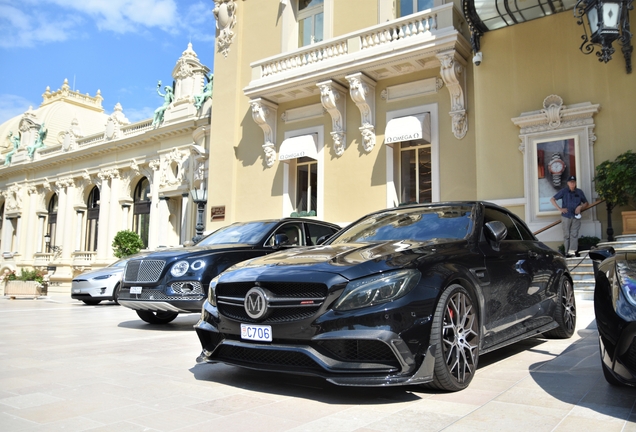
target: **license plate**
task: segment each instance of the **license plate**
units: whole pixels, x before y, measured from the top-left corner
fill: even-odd
[[[130,294],[141,294],[142,292],[142,287],[140,286],[132,286],[130,289]]]
[[[241,324],[241,339],[272,342],[272,335],[271,326],[264,325]]]

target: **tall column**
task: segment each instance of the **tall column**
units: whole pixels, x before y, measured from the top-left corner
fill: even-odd
[[[111,196],[109,180],[110,179],[110,175],[101,171],[98,175],[100,185],[100,196],[99,219],[103,224],[108,224],[109,217]],[[111,255],[107,252],[110,245],[108,237],[108,229],[100,228],[98,231],[97,260],[106,260]]]
[[[103,228],[107,228],[108,232],[108,240],[110,246],[117,233],[120,229],[120,223],[121,219],[119,201],[119,189],[120,181],[119,172],[116,170],[112,170],[111,174],[110,205],[110,215],[107,227],[101,227]],[[107,258],[114,258],[112,247],[108,247],[107,252],[108,250]]]
[[[158,210],[159,216],[159,223],[158,242],[157,246],[168,246],[169,240],[168,241],[169,223],[169,212],[168,203],[169,197],[160,197]]]
[[[37,229],[37,216],[36,212],[37,196],[37,188],[31,186],[26,189],[29,196],[29,203],[27,211],[27,232],[31,233],[35,233]],[[26,239],[25,258],[29,259],[33,259],[33,254],[40,251],[40,244],[42,240],[41,235],[36,236],[32,235],[28,235]]]
[[[36,242],[36,252],[39,253],[45,252],[44,249],[44,242],[43,240],[45,224],[45,215],[40,214],[38,217],[37,235]]]
[[[187,209],[188,211],[189,194],[185,192],[182,196],[181,210],[180,229],[180,244],[182,245],[188,238],[185,236],[188,232],[188,214]]]
[[[153,250],[158,246],[159,234],[159,221],[160,217],[159,210],[159,196],[160,174],[160,160],[152,160],[149,165],[153,172],[153,177],[151,183],[151,202],[149,220],[149,230],[148,249]]]
[[[75,210],[74,207],[75,186],[72,179],[67,179],[65,183],[66,189],[66,197],[64,205],[64,217],[62,218],[58,217],[58,226],[63,225],[63,231],[60,243],[59,244],[62,248],[62,259],[72,259],[72,254],[75,250],[74,245],[74,235],[76,227],[74,225],[75,220],[74,215]]]
[[[131,204],[122,204],[122,212],[121,229],[124,230],[129,230],[131,229],[129,225],[129,216]]]
[[[75,250],[77,251],[81,251],[82,249],[82,238],[83,220],[84,212],[80,210],[79,209],[76,213],[76,229]]]
[[[51,239],[51,246],[57,246],[62,248],[62,259],[68,255],[68,249],[70,249],[70,245],[66,246],[64,242],[66,227],[65,222],[68,216],[67,205],[67,196],[66,183],[63,181],[58,181],[56,185],[58,197],[58,207],[55,237]]]
[[[2,252],[11,252],[11,242],[13,235],[13,224],[11,218],[5,218],[3,225],[2,240]]]

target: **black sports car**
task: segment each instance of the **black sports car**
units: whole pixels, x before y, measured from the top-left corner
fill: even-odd
[[[159,324],[169,323],[177,317],[179,313],[200,313],[211,279],[227,268],[243,260],[261,256],[283,249],[317,244],[319,240],[331,236],[341,228],[336,225],[311,219],[295,218],[285,218],[278,220],[267,220],[233,224],[215,231],[191,247],[160,250],[138,259],[131,259],[126,266],[118,299],[119,304],[135,310],[140,318],[148,323]]]
[[[321,376],[338,385],[380,386],[428,383],[430,387],[455,391],[467,387],[474,375],[480,354],[541,333],[549,337],[568,338],[574,333],[576,315],[572,281],[563,257],[536,239],[521,220],[504,208],[484,202],[460,202],[400,207],[369,214],[341,231],[321,246],[281,252],[239,264],[212,280],[201,318],[195,327],[203,349],[198,362],[219,362],[255,369]]]
[[[594,303],[596,322],[599,334],[599,341],[603,372],[606,379],[611,385],[623,385],[636,386],[636,250],[615,252],[612,248],[592,250],[589,254],[594,263],[595,282]]]

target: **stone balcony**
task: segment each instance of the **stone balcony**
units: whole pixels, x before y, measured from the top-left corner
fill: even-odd
[[[275,103],[280,103],[320,93],[316,83],[326,80],[336,80],[346,83],[345,76],[355,73],[362,73],[375,80],[393,77],[440,66],[439,53],[450,52],[464,65],[472,52],[467,38],[468,28],[461,14],[452,3],[377,25],[251,63],[252,80],[244,91],[249,98],[263,98]]]

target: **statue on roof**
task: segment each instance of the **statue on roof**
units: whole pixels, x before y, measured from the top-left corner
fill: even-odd
[[[33,159],[35,151],[40,148],[44,147],[44,139],[46,139],[47,134],[48,130],[46,128],[44,123],[42,123],[39,129],[37,139],[36,137],[35,143],[31,146],[27,146],[27,151],[29,158]]]
[[[157,90],[158,95],[164,98],[164,104],[160,107],[155,110],[152,125],[155,129],[163,122],[164,114],[166,110],[173,100],[174,96],[173,87],[169,86],[164,87],[165,94],[161,94],[160,90],[162,83],[160,79],[158,82],[156,92]]]
[[[13,149],[5,155],[5,160],[4,165],[6,166],[11,164],[12,158],[13,156],[17,151],[20,145],[20,136],[13,136],[13,132],[10,131],[7,137],[10,142],[12,143]]]
[[[204,87],[202,93],[194,96],[194,104],[197,110],[199,110],[208,98],[212,97],[213,89],[213,74],[211,71],[207,76],[208,82]]]

